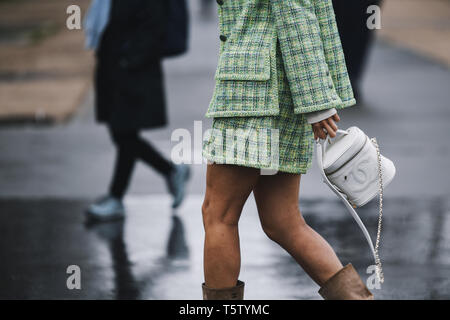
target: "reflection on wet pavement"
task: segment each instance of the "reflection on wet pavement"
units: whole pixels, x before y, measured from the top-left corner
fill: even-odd
[[[132,264],[129,259],[125,242],[123,237],[124,225],[123,221],[87,226],[93,230],[101,240],[103,240],[107,246],[110,253],[114,275],[115,298],[120,299],[138,299],[140,292],[137,282],[133,274],[132,268]]]
[[[88,200],[0,200],[0,299],[28,298],[73,299],[201,299],[203,231],[200,210],[202,196],[190,196],[178,212],[171,212],[169,198],[163,196],[131,197],[127,200],[128,214],[127,221],[85,226],[82,212]],[[374,290],[377,299],[450,299],[450,221],[449,198],[440,197],[424,199],[395,198],[386,200],[381,252],[386,278],[381,290]],[[246,299],[319,299],[318,288],[286,253],[265,237],[259,224],[253,199],[251,198],[244,209],[240,229],[242,249],[242,266],[241,279],[246,282]],[[370,253],[361,233],[339,201],[315,199],[301,200],[301,209],[308,223],[326,238],[336,250],[343,263],[352,262],[365,280],[371,275],[364,271],[372,263]],[[359,211],[369,230],[375,232],[377,221],[377,204],[375,200]],[[78,265],[81,269],[81,290],[69,290],[66,286],[67,275],[66,270],[69,265]]]
[[[125,222],[121,221],[99,224],[86,224],[87,229],[96,233],[99,238],[103,240],[109,249],[114,277],[115,298],[119,299],[134,300],[144,298],[140,295],[145,286],[151,288],[152,278],[157,278],[166,273],[175,271],[172,265],[172,261],[188,259],[189,255],[189,250],[186,244],[183,221],[174,211],[171,218],[172,221],[167,242],[167,256],[158,258],[159,262],[153,268],[144,272],[143,279],[136,279],[133,272],[133,265],[130,260],[128,254],[126,244],[124,240],[124,230]],[[153,297],[157,300],[157,292]],[[153,296],[146,296],[147,299]]]

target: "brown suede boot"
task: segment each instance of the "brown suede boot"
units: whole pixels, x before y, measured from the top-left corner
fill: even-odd
[[[238,280],[237,285],[234,287],[229,288],[215,289],[209,288],[204,284],[202,284],[203,294],[203,300],[243,300],[244,294],[244,282]]]
[[[372,294],[365,285],[352,265],[348,264],[327,281],[319,291],[319,294],[326,300],[373,300],[374,298]]]

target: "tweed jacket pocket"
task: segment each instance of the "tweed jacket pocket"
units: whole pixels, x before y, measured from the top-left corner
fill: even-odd
[[[266,52],[254,52],[234,51],[228,50],[230,51],[225,51],[221,54],[215,78],[217,80],[225,80],[260,81],[265,81],[270,80],[270,54],[268,49]]]
[[[276,68],[271,61],[271,51],[269,48],[257,51],[243,50],[239,47],[234,47],[224,49],[219,57],[219,61],[215,76],[216,82],[216,86],[213,97],[206,116],[211,117],[259,116],[274,115],[278,115],[279,111],[277,91],[276,75]]]

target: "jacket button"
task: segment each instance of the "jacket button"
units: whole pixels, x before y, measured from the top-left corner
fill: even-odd
[[[222,5],[223,5],[224,1],[222,0],[216,0],[217,4]]]
[[[220,37],[219,37],[221,41],[225,42],[226,40],[227,42],[227,37],[224,35],[220,35]]]

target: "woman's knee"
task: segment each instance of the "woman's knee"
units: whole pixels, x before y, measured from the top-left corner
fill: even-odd
[[[220,201],[215,201],[206,196],[202,206],[202,212],[203,222],[205,230],[211,229],[215,227],[228,227],[237,228],[239,220],[240,212],[238,208],[234,205],[230,203],[224,203]]]
[[[281,227],[276,225],[264,224],[262,224],[262,227],[264,232],[269,239],[275,242],[280,243],[281,237],[283,233],[283,231]]]
[[[269,221],[265,221],[264,219],[261,219],[262,228],[267,237],[273,241],[282,244],[283,240],[298,236],[308,227],[306,222],[300,213],[297,208],[290,216],[293,218],[282,218]]]

